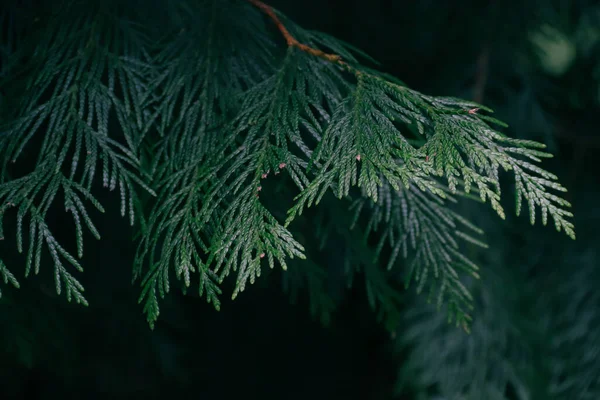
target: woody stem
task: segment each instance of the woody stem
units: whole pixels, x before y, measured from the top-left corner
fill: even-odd
[[[259,0],[247,0],[252,4],[263,12],[273,21],[285,39],[288,46],[297,48],[311,55],[342,65],[346,65],[346,63],[342,61],[341,56],[334,54],[326,53],[318,49],[313,48],[300,42],[295,38],[294,38],[281,21],[275,12],[273,8]]]

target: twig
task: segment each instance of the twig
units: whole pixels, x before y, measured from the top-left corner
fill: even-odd
[[[343,66],[347,68],[347,64],[342,60],[341,56],[334,54],[326,53],[318,49],[313,48],[302,43],[292,36],[276,14],[272,7],[271,7],[259,0],[247,0],[271,18],[285,39],[288,46],[297,48],[309,54]]]

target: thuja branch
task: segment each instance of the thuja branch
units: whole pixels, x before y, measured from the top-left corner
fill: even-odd
[[[296,38],[294,38],[276,14],[272,7],[271,7],[259,0],[247,0],[252,4],[258,8],[273,20],[273,21],[285,39],[288,46],[297,48],[314,56],[319,57],[331,62],[337,63],[343,66],[347,66],[347,64],[343,61],[339,55],[327,53],[299,42]]]

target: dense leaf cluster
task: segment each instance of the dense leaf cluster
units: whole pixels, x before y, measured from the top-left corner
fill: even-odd
[[[258,278],[264,266],[286,268],[290,259],[305,259],[310,240],[298,240],[293,225],[306,208],[318,204],[328,192],[351,201],[354,212],[354,231],[360,231],[365,249],[361,256],[370,296],[387,308],[394,303],[385,292],[392,289],[382,268],[403,272],[406,284],[415,280],[418,292],[427,287],[430,296],[436,295],[439,308],[447,298],[451,318],[468,329],[473,297],[461,281],[459,270],[478,278],[478,267],[464,254],[464,244],[486,245],[472,235],[482,233],[452,208],[451,204],[473,192],[504,218],[500,185],[500,170],[512,171],[516,187],[517,215],[526,201],[532,224],[538,209],[545,225],[550,215],[557,229],[574,238],[568,202],[552,192],[565,190],[553,175],[536,164],[548,155],[537,142],[508,138],[494,127],[504,125],[486,114],[492,111],[478,104],[454,98],[428,96],[406,87],[402,82],[361,64],[373,62],[358,50],[325,34],[305,30],[279,15],[282,24],[299,43],[340,57],[329,59],[294,45],[285,47],[269,19],[247,1],[205,1],[187,5],[164,4],[166,12],[159,30],[137,3],[83,2],[74,0],[40,18],[31,40],[22,42],[3,67],[3,91],[15,100],[4,106],[0,136],[0,216],[16,216],[16,248],[26,254],[25,275],[38,272],[47,254],[54,267],[56,291],[87,305],[84,290],[72,270],[81,271],[85,230],[100,239],[92,210],[105,211],[96,198],[96,182],[119,193],[121,215],[127,215],[139,237],[133,276],[142,283],[140,299],[151,326],[159,316],[159,300],[169,292],[174,277],[187,289],[196,275],[198,291],[219,309],[220,282],[233,273],[237,277],[233,297]],[[46,219],[48,211],[62,206],[75,225],[75,249],[57,239]],[[289,208],[268,199],[276,195],[266,184],[290,177],[298,193]],[[297,279],[312,282],[310,262],[295,264]],[[19,286],[16,276],[0,261],[3,282]]]

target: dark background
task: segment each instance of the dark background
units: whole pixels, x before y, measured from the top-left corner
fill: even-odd
[[[280,290],[280,271],[272,272],[232,302],[224,296],[220,313],[193,294],[184,297],[175,291],[163,302],[156,330],[150,332],[137,303],[138,291],[131,288],[132,232],[108,196],[99,200],[108,207],[104,218],[97,220],[104,239],[86,245],[86,270],[81,279],[91,304],[89,308],[78,307],[55,295],[51,277],[42,275],[23,281],[21,290],[5,289],[0,309],[0,398],[159,398],[163,397],[293,399],[367,399],[390,398],[402,356],[390,351],[389,336],[369,309],[361,285],[345,294],[328,328],[310,317],[306,298],[301,296],[298,304],[290,305],[289,297]],[[532,264],[529,275],[562,274],[570,269],[587,267],[570,259],[575,254],[591,251],[585,265],[597,265],[596,251],[599,191],[596,154],[600,146],[598,134],[600,47],[597,40],[585,39],[579,28],[582,21],[600,9],[594,1],[359,1],[275,0],[269,3],[301,26],[326,32],[361,48],[382,63],[380,68],[400,78],[414,89],[431,94],[474,98],[495,109],[497,117],[509,123],[509,135],[545,142],[556,157],[545,164],[569,190],[566,198],[573,203],[578,241],[572,242],[549,227],[529,226],[527,218],[509,216],[503,223],[481,206],[468,212],[489,232],[493,247],[509,253],[506,260],[526,260]],[[576,49],[573,59],[557,72],[532,43],[529,31],[546,23],[559,28]],[[5,246],[1,257],[16,263],[23,258]],[[562,52],[560,47],[545,47],[551,56]]]

